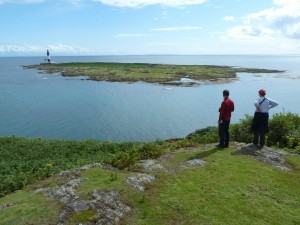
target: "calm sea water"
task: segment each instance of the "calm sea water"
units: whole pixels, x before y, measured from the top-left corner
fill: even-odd
[[[102,56],[80,57],[57,57],[53,56],[52,59],[57,62],[125,62],[206,65],[221,65],[286,70],[284,74],[239,74],[239,80],[231,83],[221,84],[204,84],[193,87],[172,87],[140,82],[131,84],[115,82],[113,83],[107,82],[83,81],[78,78],[71,78],[62,77],[58,74],[39,74],[36,69],[25,70],[20,66],[42,63],[44,57],[0,57],[0,136],[8,136],[41,137],[49,139],[90,139],[120,141],[146,141],[179,137],[183,137],[197,129],[217,124],[218,110],[222,100],[222,93],[223,89],[229,89],[231,93],[230,97],[235,101],[236,109],[232,116],[232,123],[237,122],[247,114],[253,114],[254,110],[253,102],[257,97],[257,91],[261,88],[267,89],[267,96],[279,102],[279,106],[273,109],[271,113],[287,112],[300,113],[300,56]]]

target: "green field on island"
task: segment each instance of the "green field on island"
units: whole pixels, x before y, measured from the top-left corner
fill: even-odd
[[[242,68],[222,66],[200,65],[178,65],[156,64],[132,63],[113,63],[91,62],[87,63],[76,62],[72,63],[56,63],[25,66],[23,68],[34,68],[45,71],[48,73],[60,73],[64,76],[86,76],[91,80],[99,81],[136,82],[140,81],[170,85],[181,85],[180,78],[191,78],[190,86],[196,83],[192,80],[217,81],[224,81],[236,78],[238,72],[255,73],[278,73],[284,71],[249,68]]]

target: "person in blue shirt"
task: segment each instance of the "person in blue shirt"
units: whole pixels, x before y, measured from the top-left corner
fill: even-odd
[[[266,93],[265,89],[260,89],[259,92],[259,97],[254,103],[254,105],[256,109],[253,120],[251,128],[252,132],[254,133],[253,144],[260,149],[262,149],[265,144],[265,134],[269,132],[268,120],[269,118],[269,109],[276,107],[278,104],[277,102],[265,97]]]

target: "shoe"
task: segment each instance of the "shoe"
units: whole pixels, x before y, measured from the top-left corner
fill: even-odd
[[[259,148],[257,149],[262,150],[264,146],[261,145],[257,147]]]

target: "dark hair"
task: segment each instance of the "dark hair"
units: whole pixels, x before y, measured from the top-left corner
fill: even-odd
[[[223,96],[227,96],[228,98],[229,94],[229,90],[224,90],[223,92]]]

